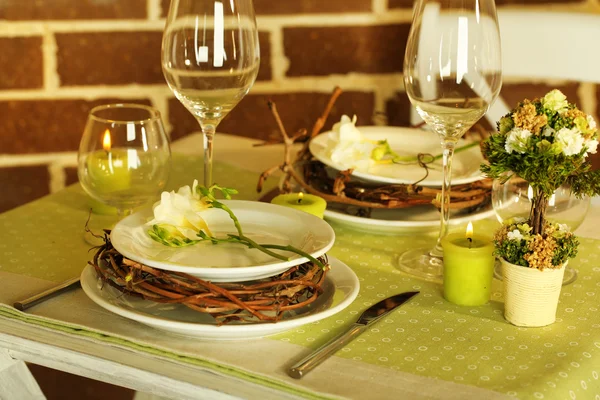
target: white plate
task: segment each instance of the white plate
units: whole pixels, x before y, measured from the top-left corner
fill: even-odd
[[[439,230],[440,224],[440,215],[438,211],[431,206],[419,206],[405,209],[387,210],[383,210],[373,209],[371,218],[361,217],[348,214],[342,211],[329,208],[325,210],[324,217],[329,220],[350,228],[364,232],[388,234],[433,232]],[[491,207],[476,212],[468,213],[458,213],[450,216],[450,226],[465,224],[471,221],[475,221],[491,217],[495,215],[494,211]]]
[[[377,141],[387,139],[392,149],[402,156],[415,156],[420,153],[428,153],[434,155],[441,154],[441,147],[438,135],[430,131],[420,129],[395,127],[371,126],[367,127],[359,126],[359,130],[366,139]],[[373,165],[368,172],[352,172],[354,177],[370,181],[393,184],[408,184],[416,182],[424,176],[424,169],[416,164],[403,165],[397,164]],[[470,183],[484,178],[479,169],[481,164],[484,160],[479,147],[475,146],[454,155],[452,167],[452,185]],[[348,168],[333,162],[328,153],[329,142],[334,140],[335,132],[329,131],[316,136],[309,144],[309,148],[314,157],[326,165],[339,170],[344,170]],[[442,179],[441,160],[437,160],[429,167],[429,176],[419,184],[426,186],[442,186]],[[459,140],[457,147],[469,143],[463,140]]]
[[[144,225],[152,218],[152,209],[148,208],[129,216],[119,222],[111,232],[111,241],[116,250],[126,257],[144,264],[160,269],[187,273],[203,279],[218,282],[255,280],[279,274],[292,266],[309,261],[292,253],[277,251],[291,258],[287,261],[283,261],[258,251],[239,244],[221,244],[214,245],[209,242],[202,242],[191,246],[180,248],[168,247],[153,240],[146,234],[149,227]],[[317,217],[299,210],[272,204],[249,201],[229,200],[222,202],[229,206],[238,218],[245,235],[261,244],[292,245],[316,258],[324,254],[334,245],[335,233],[328,223]],[[216,237],[222,237],[229,233],[236,234],[235,226],[227,213],[219,209],[209,209],[201,214]]]
[[[315,302],[293,312],[287,312],[279,322],[241,323],[217,326],[214,320],[211,316],[194,311],[182,305],[170,304],[162,304],[123,294],[116,289],[102,282],[97,276],[93,267],[89,265],[83,270],[81,277],[81,286],[88,297],[98,305],[114,313],[164,331],[187,335],[206,340],[237,340],[262,337],[279,333],[326,318],[341,311],[353,302],[359,292],[359,282],[355,273],[347,266],[333,257],[329,257],[331,268],[323,284],[324,293],[319,296]]]

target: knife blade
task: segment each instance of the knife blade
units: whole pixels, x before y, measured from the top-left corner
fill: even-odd
[[[315,368],[345,345],[361,334],[369,327],[386,315],[409,300],[420,292],[405,292],[385,299],[371,306],[362,313],[358,319],[350,328],[326,343],[322,346],[298,362],[288,369],[288,375],[296,379],[300,379]]]

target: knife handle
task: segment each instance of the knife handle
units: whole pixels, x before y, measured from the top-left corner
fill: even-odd
[[[44,301],[49,298],[53,297],[66,291],[79,284],[81,278],[77,277],[68,280],[57,285],[47,290],[42,292],[23,300],[15,302],[14,306],[17,310],[24,311]]]
[[[363,332],[367,326],[365,325],[355,323],[348,331],[342,333],[323,345],[291,367],[288,371],[288,375],[295,379],[299,379],[303,377],[328,358],[337,352],[341,348]]]

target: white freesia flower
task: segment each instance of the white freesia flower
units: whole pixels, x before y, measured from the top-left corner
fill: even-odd
[[[555,111],[561,113],[568,109],[568,102],[566,96],[559,90],[555,89],[546,94],[541,100],[543,107],[547,109]]]
[[[569,232],[569,226],[566,224],[560,224],[560,222],[557,226],[558,230],[562,232]]]
[[[555,141],[561,145],[562,151],[566,156],[570,156],[578,154],[582,151],[584,143],[584,139],[578,129],[574,128],[575,129],[562,128],[556,133],[555,137]]]
[[[194,240],[198,240],[197,231],[204,230],[209,234],[208,226],[204,220],[198,213],[209,208],[209,206],[206,202],[202,201],[200,195],[195,191],[199,181],[195,180],[191,189],[189,185],[181,187],[178,191],[164,192],[161,195],[161,200],[153,206],[153,210],[154,218],[146,224],[149,225],[160,224],[162,223],[174,226],[183,235],[189,239]]]
[[[548,137],[553,136],[556,131],[555,130],[555,129],[549,126],[547,126],[543,129],[542,134],[543,136]]]
[[[505,149],[508,153],[512,153],[514,151],[522,154],[526,152],[528,145],[529,139],[532,134],[529,130],[518,128],[513,128],[509,133],[505,143]]]
[[[590,140],[586,140],[584,143],[585,148],[586,146],[587,152],[587,153],[596,154],[598,145],[598,140],[596,139],[592,139]]]
[[[588,127],[593,130],[594,129],[597,127],[596,123],[592,116],[591,115],[587,115],[587,119],[586,117],[588,123]]]
[[[524,238],[521,232],[517,229],[514,230],[507,233],[507,238],[510,240],[520,241],[521,240]]]
[[[375,146],[375,144],[365,139],[362,135],[360,131],[355,125],[357,120],[356,115],[351,119],[347,115],[343,115],[340,121],[333,126],[334,134],[332,139],[328,144],[328,151],[329,156],[334,163],[344,168],[352,168],[358,171],[367,172],[375,162],[371,158],[371,154]]]

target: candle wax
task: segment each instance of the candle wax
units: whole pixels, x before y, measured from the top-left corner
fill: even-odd
[[[463,232],[448,235],[442,239],[444,271],[443,289],[445,298],[452,303],[460,305],[473,306],[486,304],[490,298],[495,259],[493,255],[494,245],[490,239],[480,235],[473,235],[472,241],[468,240]]]
[[[128,160],[126,151],[121,149],[113,149],[109,151],[99,150],[89,155],[86,161],[87,167],[88,179],[94,190],[101,194],[112,193],[129,189],[131,184],[131,175],[128,166]]]
[[[298,193],[292,193],[290,194],[281,194],[272,199],[271,203],[288,207],[307,212],[322,219],[327,203],[323,198],[305,193],[301,198]]]

